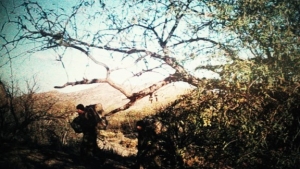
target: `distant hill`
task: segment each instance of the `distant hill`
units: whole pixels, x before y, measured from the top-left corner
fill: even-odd
[[[70,102],[75,105],[80,104],[89,105],[91,104],[102,103],[104,109],[106,113],[110,111],[123,105],[128,102],[128,99],[124,96],[117,90],[111,87],[109,84],[95,84],[91,85],[88,89],[87,86],[81,87],[83,86],[70,86],[66,88],[52,91],[44,93],[40,93],[37,95],[50,96],[57,99],[59,103]],[[157,106],[162,106],[171,101],[176,99],[177,96],[183,94],[193,88],[189,85],[185,83],[176,82],[178,83],[173,83],[163,87],[154,93],[152,104],[148,96],[136,102],[134,106],[128,110],[135,111],[141,110],[147,107],[153,107],[153,109],[157,109]],[[74,109],[75,112],[75,106]]]

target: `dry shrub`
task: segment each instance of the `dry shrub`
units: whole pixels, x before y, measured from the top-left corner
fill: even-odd
[[[126,137],[123,133],[119,131],[113,132],[114,131],[109,131],[101,130],[99,133],[99,134],[98,138],[102,138],[98,140],[98,144],[100,148],[104,151],[108,151],[114,154],[116,154],[125,157],[135,156],[137,152],[136,145],[137,147],[137,139],[131,139]]]

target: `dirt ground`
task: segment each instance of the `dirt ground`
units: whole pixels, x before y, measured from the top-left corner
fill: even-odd
[[[98,169],[102,168],[109,169],[130,169],[134,167],[135,161],[135,148],[129,146],[131,139],[121,139],[123,140],[115,139],[115,141],[111,140],[101,141],[99,144],[100,151],[98,155],[94,158],[89,160],[88,162],[84,162],[80,159],[78,150],[72,148],[64,147],[59,149],[61,150],[56,150],[56,148],[43,146],[35,147],[26,145],[22,145],[18,143],[2,143],[0,146],[0,168],[3,169],[46,169]]]

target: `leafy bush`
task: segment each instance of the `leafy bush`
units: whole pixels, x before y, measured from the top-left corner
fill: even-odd
[[[296,84],[289,83],[289,88],[282,88],[283,84],[271,88],[266,85],[259,83],[252,83],[250,87],[246,90],[239,85],[237,82],[232,80],[228,81],[224,81],[224,89],[227,85],[227,90],[213,90],[209,91],[204,89],[214,84],[210,82],[205,83],[205,87],[200,87],[188,95],[182,96],[167,108],[159,112],[153,118],[159,120],[162,124],[161,133],[155,137],[160,138],[153,142],[153,136],[144,137],[144,142],[151,142],[145,150],[138,150],[146,152],[143,156],[148,157],[148,162],[143,163],[143,166],[153,166],[152,162],[158,158],[162,159],[166,162],[156,163],[156,167],[169,168],[170,163],[176,168],[286,168],[294,168],[300,165],[300,100],[300,93]],[[162,154],[150,155],[159,150]],[[170,146],[175,149],[172,151],[160,151],[163,150],[171,150]],[[180,161],[176,163],[171,163],[175,160]]]

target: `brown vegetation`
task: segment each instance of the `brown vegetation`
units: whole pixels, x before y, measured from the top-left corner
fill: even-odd
[[[76,92],[68,93],[52,92],[33,94],[26,94],[13,100],[20,100],[30,106],[32,110],[38,114],[38,112],[44,112],[43,116],[36,117],[36,120],[28,122],[28,126],[23,128],[24,133],[19,132],[11,138],[12,142],[8,142],[2,139],[3,151],[0,156],[4,158],[0,161],[0,165],[4,167],[19,167],[23,165],[29,166],[28,168],[35,168],[44,167],[48,168],[63,167],[75,167],[77,164],[81,169],[87,166],[78,163],[78,151],[82,136],[81,134],[76,134],[72,129],[69,124],[72,119],[78,115],[75,112],[75,105],[79,103],[85,103],[85,105],[96,103],[103,103],[103,107],[108,109],[118,105],[117,100],[116,93],[111,92],[111,95],[103,97],[101,93],[105,93],[108,89],[104,88],[98,87]],[[137,135],[135,132],[135,122],[146,116],[155,113],[160,107],[165,106],[168,102],[176,98],[175,90],[184,94],[187,88],[176,85],[170,86],[165,89],[158,92],[156,96],[161,102],[144,99],[137,105],[125,112],[121,112],[107,117],[109,121],[108,129],[99,131],[98,144],[103,152],[104,163],[98,164],[115,168],[124,168],[132,166],[135,162],[134,157],[137,152]],[[14,105],[16,114],[21,113],[23,109],[21,104]],[[9,116],[11,115],[3,109],[2,111]],[[10,130],[4,130],[7,132],[14,132]],[[117,162],[117,159],[124,159]],[[57,151],[57,156],[53,155]],[[113,163],[118,165],[113,167]],[[113,96],[116,98],[111,101]],[[2,127],[1,132],[4,132]]]

